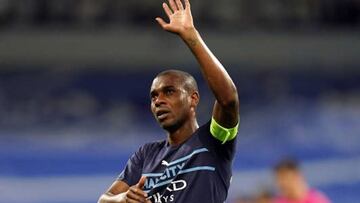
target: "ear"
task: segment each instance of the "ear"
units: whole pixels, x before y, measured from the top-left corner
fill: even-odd
[[[191,97],[191,108],[196,108],[197,104],[198,105],[200,98],[200,96],[198,92],[196,91],[195,91],[191,94],[190,99]]]

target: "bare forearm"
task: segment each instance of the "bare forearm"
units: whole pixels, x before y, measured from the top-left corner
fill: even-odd
[[[125,201],[121,201],[122,198],[123,200],[124,193],[118,194],[119,195],[114,195],[106,193],[102,195],[101,195],[98,201],[98,203],[125,203]]]
[[[180,35],[181,37],[188,46],[196,58],[201,67],[201,70],[205,79],[210,87],[220,105],[224,106],[238,103],[238,97],[236,87],[233,82],[231,78],[223,66],[219,61],[213,54],[209,49],[202,39],[200,35],[197,30],[194,28]]]

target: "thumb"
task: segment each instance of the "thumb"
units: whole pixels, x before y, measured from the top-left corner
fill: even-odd
[[[167,24],[162,18],[158,17],[155,19],[162,28],[166,30]]]
[[[139,181],[136,185],[136,187],[137,187],[141,189],[144,187],[146,180],[146,176],[142,176]]]

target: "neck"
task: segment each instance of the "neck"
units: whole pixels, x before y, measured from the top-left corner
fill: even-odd
[[[174,146],[179,145],[186,141],[187,139],[191,137],[194,132],[199,128],[197,121],[194,117],[193,119],[191,119],[187,122],[186,122],[180,127],[174,131],[172,132],[168,132],[168,136],[169,144]]]

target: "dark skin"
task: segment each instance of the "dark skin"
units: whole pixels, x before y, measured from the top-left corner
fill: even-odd
[[[189,0],[185,0],[183,4],[180,0],[169,0],[169,4],[163,3],[163,8],[169,19],[169,23],[165,22],[161,17],[155,19],[164,30],[175,34],[181,38],[189,48],[194,55],[200,65],[200,69],[216,99],[213,109],[212,117],[223,127],[230,128],[236,126],[239,121],[239,102],[237,90],[232,80],[226,70],[205,44],[194,25]],[[183,78],[176,74],[170,73],[156,77],[153,82],[150,90],[151,104],[151,109],[156,119],[162,128],[167,132],[169,144],[174,145],[179,145],[186,141],[198,128],[195,111],[199,100],[199,95],[197,91],[185,88]],[[115,181],[110,187],[107,192],[100,197],[99,203],[149,203],[150,201],[146,200],[147,194],[141,190],[145,182],[145,177],[142,177],[137,185],[131,186],[122,181]]]
[[[196,107],[199,102],[199,95],[196,90],[186,89],[184,83],[186,82],[182,78],[175,73],[169,73],[171,74],[162,75],[155,78],[152,84],[150,95],[151,99],[151,110],[155,118],[163,129],[167,131],[168,136],[168,140],[171,145],[178,145],[182,143],[191,136],[193,132],[195,132],[198,127],[196,119]]]

